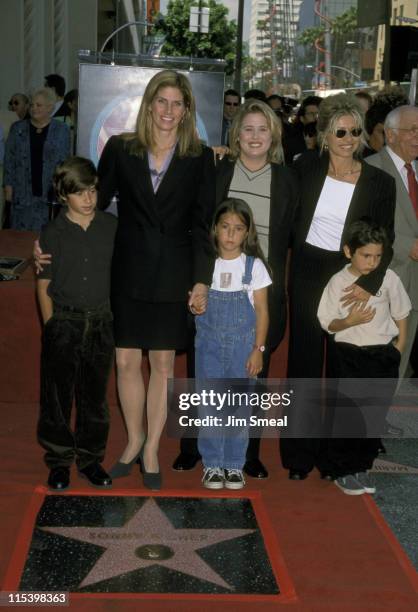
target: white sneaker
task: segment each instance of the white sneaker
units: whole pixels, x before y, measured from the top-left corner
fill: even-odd
[[[243,488],[245,484],[244,476],[242,470],[236,469],[225,469],[225,487],[229,489],[234,489],[234,490]]]
[[[222,489],[224,486],[224,474],[222,469],[218,467],[213,468],[204,468],[204,472],[202,480],[203,486],[209,489]]]
[[[348,476],[336,478],[334,482],[345,494],[350,495],[361,495],[366,492],[364,488],[356,478],[352,475],[346,475]]]
[[[368,473],[364,472],[359,472],[361,473],[356,473],[354,476],[355,478],[360,484],[364,489],[366,493],[371,494],[375,493],[376,492],[376,488],[372,482]]]

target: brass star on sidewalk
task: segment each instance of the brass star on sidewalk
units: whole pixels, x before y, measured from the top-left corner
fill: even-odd
[[[207,581],[231,590],[235,587],[230,585],[195,552],[205,547],[252,533],[255,529],[175,529],[153,499],[148,499],[129,521],[121,527],[42,527],[41,530],[99,546],[105,549],[101,557],[80,584],[80,588],[136,570],[158,565]]]

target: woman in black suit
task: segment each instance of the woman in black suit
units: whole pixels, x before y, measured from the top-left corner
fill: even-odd
[[[394,179],[384,172],[361,161],[360,156],[364,144],[362,112],[356,101],[344,93],[326,98],[321,104],[317,127],[321,155],[307,153],[297,160],[295,167],[300,179],[301,199],[293,244],[290,277],[290,336],[288,370],[288,378],[319,378],[323,375],[326,338],[317,318],[317,311],[322,291],[332,275],[341,269],[345,262],[342,247],[347,229],[353,221],[366,217],[386,229],[392,242],[396,191]],[[289,478],[299,480],[304,479],[314,466],[318,467],[323,478],[332,479],[332,464],[329,445],[326,440],[299,438],[283,438],[281,442],[282,465],[289,470]],[[390,246],[385,251],[382,261],[375,271],[358,279],[347,291],[345,303],[364,302],[378,291],[392,256],[392,250]],[[332,342],[327,342],[327,375],[332,377]]]
[[[195,120],[195,104],[190,84],[184,75],[165,69],[153,77],[145,90],[134,133],[110,138],[101,157],[98,170],[100,185],[99,207],[106,208],[114,194],[118,192],[118,223],[112,268],[112,309],[114,314],[118,389],[128,434],[128,444],[119,461],[110,471],[113,478],[127,475],[139,455],[145,485],[154,489],[162,487],[158,461],[159,440],[166,420],[167,379],[173,376],[175,350],[185,348],[187,344],[187,305],[198,312],[205,307],[208,286],[211,282],[214,259],[209,238],[209,230],[215,203],[213,153],[198,141]],[[146,393],[141,371],[142,349],[148,349],[151,371],[149,385]],[[148,429],[146,438],[143,426],[143,413],[146,404]]]

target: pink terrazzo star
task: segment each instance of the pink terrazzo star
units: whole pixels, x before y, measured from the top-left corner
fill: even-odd
[[[153,499],[148,499],[129,521],[122,527],[43,527],[42,530],[96,545],[105,549],[101,557],[80,584],[80,588],[136,570],[158,565],[199,578],[231,590],[234,589],[197,554],[196,550],[224,541],[230,540],[254,532],[254,529],[175,529]],[[158,545],[172,550],[172,557],[164,559],[140,558],[136,555],[137,548]]]

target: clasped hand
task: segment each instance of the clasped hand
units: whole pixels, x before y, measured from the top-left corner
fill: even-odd
[[[344,291],[345,295],[340,298],[343,306],[349,306],[356,303],[362,303],[366,304],[370,298],[371,294],[354,283],[345,288]]]
[[[189,294],[188,306],[191,313],[195,315],[199,315],[203,314],[206,310],[208,298],[208,288],[206,284],[200,283],[196,283],[193,287]]]
[[[367,323],[371,321],[375,317],[376,309],[370,306],[366,306],[366,302],[357,302],[352,305],[349,309],[349,313],[346,318],[346,323],[350,326],[354,326]]]

